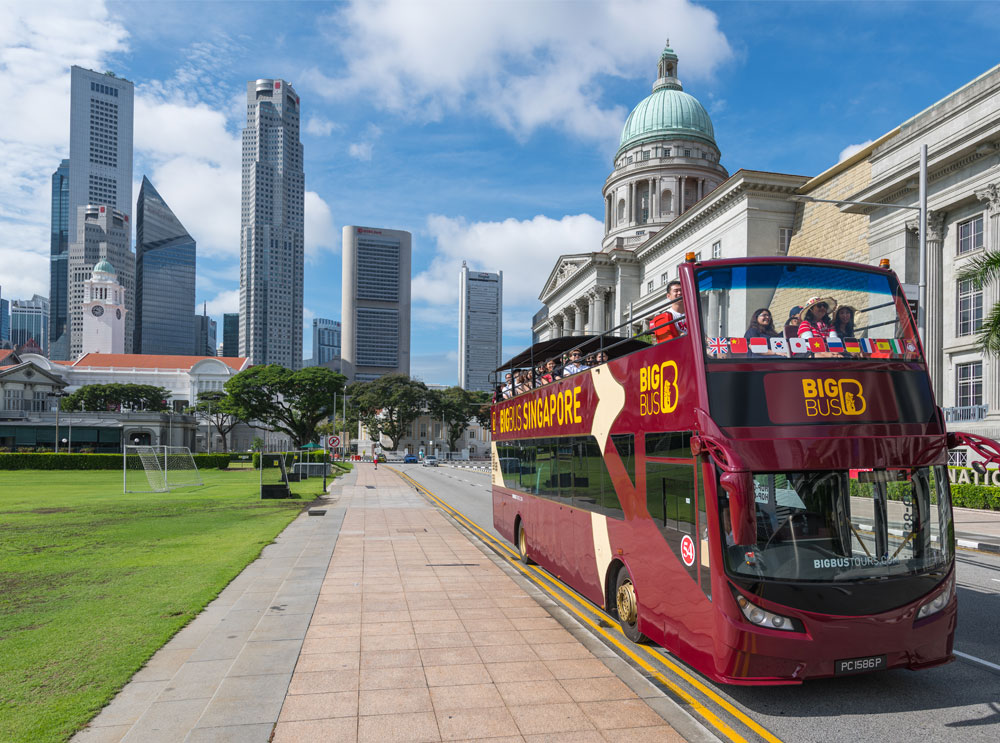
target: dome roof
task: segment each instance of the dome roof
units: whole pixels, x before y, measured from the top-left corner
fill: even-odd
[[[659,66],[660,75],[653,87],[653,92],[633,109],[626,121],[621,136],[618,155],[627,147],[647,141],[670,139],[690,139],[707,143],[717,148],[712,122],[704,107],[697,99],[683,91],[680,81],[676,77],[676,56],[668,45],[660,59]]]
[[[100,272],[109,274],[113,275],[117,274],[114,268],[106,259],[101,259],[94,267],[93,272],[96,273]]]

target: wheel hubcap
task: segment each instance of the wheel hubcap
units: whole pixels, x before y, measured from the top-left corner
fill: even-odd
[[[518,540],[519,550],[522,556],[526,556],[526,536],[524,528],[522,527],[519,532],[519,538]]]
[[[617,588],[616,600],[619,619],[630,625],[634,623],[637,616],[637,608],[633,584],[627,580]]]

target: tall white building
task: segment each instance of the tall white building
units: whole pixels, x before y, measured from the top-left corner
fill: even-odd
[[[342,285],[342,371],[349,380],[370,381],[390,373],[410,374],[411,233],[404,231],[354,226],[344,226],[343,231]]]
[[[243,132],[240,303],[240,355],[249,357],[252,364],[278,364],[294,369],[302,367],[304,224],[304,189],[303,152],[299,137],[300,123],[300,101],[292,86],[281,79],[260,79],[247,83],[247,122]]]
[[[126,228],[125,249],[131,254],[133,134],[133,83],[109,73],[100,73],[73,65],[71,69],[70,127],[70,153],[68,172],[67,234],[69,241],[69,268],[59,261],[52,262],[52,271],[68,270],[66,285],[60,277],[52,283],[53,291],[62,291],[65,285],[66,298],[50,297],[52,306],[65,307],[70,322],[69,339],[61,336],[53,344],[50,355],[57,359],[75,358],[79,351],[80,303],[83,292],[82,283],[88,278],[98,258],[94,253],[90,263],[84,266],[79,262],[86,250],[78,241],[84,233],[81,222],[85,215],[92,215],[95,207],[105,207],[108,213],[117,215]],[[131,329],[134,294],[134,267],[121,262],[114,250],[106,255],[116,269],[126,291],[126,306],[129,311],[129,323],[126,327],[126,350],[131,351]],[[74,251],[77,257],[75,272],[72,264]],[[78,321],[74,329],[71,318],[75,315]]]
[[[102,259],[94,267],[91,278],[83,282],[84,294],[82,305],[82,355],[91,353],[114,354],[124,354],[126,319],[127,313],[124,302],[125,294],[123,287],[118,283],[114,267],[106,260]]]
[[[464,260],[459,275],[459,357],[458,380],[459,386],[467,390],[492,391],[489,374],[501,364],[502,327],[502,272],[493,273],[470,271]]]
[[[340,357],[342,328],[340,322],[324,318],[314,318],[312,322],[312,355],[310,361],[311,367],[326,364]]]

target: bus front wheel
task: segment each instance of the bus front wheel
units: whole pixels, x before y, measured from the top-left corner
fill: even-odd
[[[517,543],[520,561],[527,566],[534,563],[528,556],[528,548],[526,531],[522,522],[518,522]]]
[[[627,569],[623,566],[619,571],[616,583],[615,598],[615,604],[618,620],[623,633],[631,641],[637,643],[645,642],[647,638],[637,629],[638,607],[633,581]]]

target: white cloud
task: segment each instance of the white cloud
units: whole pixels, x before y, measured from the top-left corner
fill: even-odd
[[[311,135],[318,136],[329,136],[334,129],[338,128],[336,124],[324,118],[316,116],[311,116],[308,120],[304,128],[305,132]]]
[[[848,159],[862,150],[873,144],[874,140],[868,140],[858,144],[851,144],[844,148],[840,153],[838,157],[838,163]]]
[[[227,290],[220,292],[212,299],[207,301],[207,311],[209,315],[219,318],[221,327],[221,315],[228,313],[237,313],[239,310],[239,289]]]
[[[411,377],[429,384],[438,384],[453,385],[457,384],[458,368],[458,358],[457,351],[452,350],[444,353],[424,354],[415,354],[411,356]]]
[[[457,325],[458,273],[464,259],[470,269],[489,272],[504,271],[503,301],[505,334],[514,334],[520,328],[529,328],[531,316],[539,308],[538,296],[559,254],[599,251],[604,227],[597,219],[585,214],[553,219],[540,215],[530,220],[508,219],[502,222],[473,222],[436,215],[428,217],[427,228],[435,243],[434,256],[428,268],[413,278],[411,292],[413,300],[424,305],[415,309],[415,315],[425,322],[446,325]]]
[[[681,59],[681,79],[706,79],[734,54],[712,11],[685,0],[627,0],[611,3],[588,3],[584,8],[574,3],[455,3],[448,0],[351,0],[324,23],[332,42],[343,50],[345,74],[332,78],[315,66],[298,74],[301,86],[334,101],[365,95],[388,111],[429,120],[441,119],[445,113],[470,108],[489,117],[521,138],[542,126],[559,127],[577,136],[603,138],[619,133],[625,110],[618,106],[601,107],[601,87],[610,78],[650,78],[668,32]]]
[[[306,191],[305,196],[304,219],[304,233],[306,261],[316,260],[321,251],[336,252],[340,239],[340,233],[335,230],[333,217],[329,206],[316,192]]]
[[[363,161],[371,161],[373,154],[374,143],[381,137],[382,132],[380,128],[373,124],[368,124],[362,136],[361,141],[350,144],[348,148],[348,154],[357,159]]]

